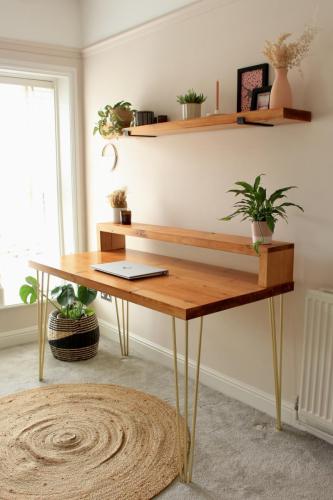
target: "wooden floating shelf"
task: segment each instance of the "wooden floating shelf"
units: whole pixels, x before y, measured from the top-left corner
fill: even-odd
[[[275,109],[243,112],[228,114],[214,115],[188,120],[180,120],[141,126],[131,127],[124,129],[124,135],[130,136],[153,137],[167,135],[225,129],[226,128],[241,128],[249,126],[259,126],[270,127],[275,125],[279,125],[311,121],[311,112],[307,111],[288,108],[277,108]]]

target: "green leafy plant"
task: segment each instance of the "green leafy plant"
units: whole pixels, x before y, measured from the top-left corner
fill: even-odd
[[[72,319],[77,319],[94,314],[94,309],[86,307],[94,301],[97,295],[96,291],[81,285],[77,286],[76,294],[72,284],[67,284],[54,288],[51,292],[51,298],[44,294],[44,298],[48,300],[50,304],[58,310],[63,318]],[[37,279],[31,276],[25,278],[26,283],[20,287],[19,294],[22,301],[26,304],[32,304],[36,302],[39,292]]]
[[[98,111],[99,120],[95,125],[93,132],[94,136],[98,131],[102,137],[107,137],[111,135],[120,136],[122,133],[123,128],[128,127],[132,121],[133,117],[134,110],[131,109],[131,103],[124,101],[120,101],[113,105],[107,105],[102,109]]]
[[[189,89],[185,95],[183,95],[177,96],[177,102],[181,104],[194,103],[202,104],[202,103],[206,101],[207,97],[202,94],[197,94],[193,89]]]
[[[275,191],[268,197],[267,191],[261,184],[261,179],[264,174],[261,174],[256,177],[253,185],[243,181],[239,181],[235,183],[239,188],[227,191],[233,193],[236,197],[240,196],[242,198],[233,205],[237,209],[229,215],[219,220],[228,221],[237,216],[241,216],[243,221],[247,219],[253,221],[265,221],[272,232],[274,232],[276,222],[281,218],[287,221],[286,209],[291,206],[295,207],[304,212],[302,207],[292,202],[286,201],[287,197],[285,193],[290,190],[298,186],[291,186],[280,188]],[[258,246],[260,241],[253,245],[258,252]]]

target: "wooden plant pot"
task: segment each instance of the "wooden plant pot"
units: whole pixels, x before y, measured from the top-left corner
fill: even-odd
[[[100,332],[97,318],[95,314],[76,320],[61,317],[59,311],[56,310],[49,314],[48,329],[48,340],[53,356],[57,359],[64,361],[76,361],[87,360],[97,355]]]
[[[133,119],[133,112],[130,110],[118,108],[116,108],[114,109],[115,115],[116,113],[118,117],[121,122],[122,127],[125,128],[130,126]]]

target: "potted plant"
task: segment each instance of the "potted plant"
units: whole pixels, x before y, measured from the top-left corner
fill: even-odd
[[[107,197],[111,206],[113,210],[113,217],[112,222],[116,223],[120,223],[121,221],[121,210],[127,208],[127,198],[126,189],[119,189],[114,191],[110,194]]]
[[[107,105],[102,109],[98,111],[99,120],[95,125],[93,132],[94,136],[98,131],[103,138],[108,139],[121,135],[123,128],[129,127],[133,119],[134,110],[131,109],[131,103],[124,101],[120,101],[113,105]]]
[[[201,94],[197,94],[193,89],[189,89],[185,95],[177,96],[177,102],[182,105],[182,119],[185,120],[200,117],[201,115],[201,104],[208,98]]]
[[[89,359],[93,357],[97,354],[99,339],[99,329],[97,317],[93,309],[88,307],[96,297],[97,292],[94,290],[81,285],[77,286],[76,293],[72,284],[67,284],[54,288],[51,292],[51,298],[48,296],[44,296],[55,309],[49,315],[47,336],[52,353],[55,358],[63,361],[77,361]],[[39,291],[37,281],[33,276],[28,276],[25,283],[20,288],[19,293],[22,301],[27,304],[32,304],[36,302]]]
[[[286,208],[293,206],[303,211],[301,206],[288,201],[285,193],[291,189],[296,188],[296,186],[291,186],[280,188],[275,191],[268,197],[266,189],[261,184],[261,179],[264,174],[260,174],[256,178],[253,185],[243,181],[239,181],[235,183],[241,189],[232,189],[227,192],[233,193],[236,197],[240,196],[242,198],[233,205],[237,209],[229,215],[219,220],[228,221],[239,215],[242,216],[242,221],[247,219],[252,221],[252,240],[254,248],[257,252],[260,244],[270,244],[277,220],[281,218],[287,221]]]

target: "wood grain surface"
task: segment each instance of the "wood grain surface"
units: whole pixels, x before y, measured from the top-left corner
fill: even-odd
[[[293,281],[286,282],[278,285],[266,287],[258,285],[258,278],[256,274],[159,255],[132,250],[118,249],[111,252],[88,252],[64,256],[53,262],[48,260],[34,261],[29,262],[29,266],[39,270],[75,283],[81,284],[126,300],[133,303],[183,319],[190,319],[246,304],[291,291],[294,286]],[[146,278],[130,281],[93,270],[89,265],[99,263],[112,262],[125,259],[134,262],[142,263],[169,269],[169,274],[165,276]]]
[[[237,125],[237,117],[243,117],[249,121],[263,123],[268,123],[276,125],[281,125],[290,123],[311,122],[311,112],[307,111],[288,108],[277,108],[275,109],[261,110],[206,116],[188,120],[179,120],[127,128],[123,130],[131,136],[154,137],[166,135],[194,132],[199,132],[213,130],[218,130],[226,128],[243,128],[248,125]]]

